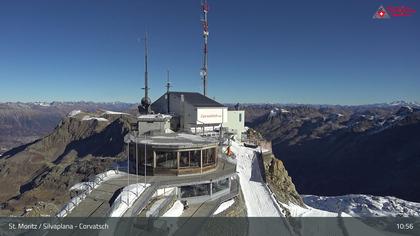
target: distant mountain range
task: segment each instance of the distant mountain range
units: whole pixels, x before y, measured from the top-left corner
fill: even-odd
[[[5,103],[0,103],[0,155],[11,148],[27,143],[31,142],[46,135],[52,131],[63,117],[73,110],[82,110],[88,112],[93,112],[99,110],[128,111],[133,110],[135,113],[135,104],[117,102],[109,103],[79,102],[53,102],[49,103],[43,102],[24,103],[20,102],[9,102]]]
[[[389,195],[412,201],[420,202],[420,184],[417,177],[420,172],[420,108],[415,106],[408,106],[405,102],[403,107],[394,103],[389,105],[334,107],[295,106],[278,107],[274,106],[246,107],[253,115],[247,124],[262,133],[264,137],[272,141],[273,150],[277,157],[283,161],[299,193],[304,194],[327,195],[339,195],[359,193],[387,196]]]
[[[307,205],[317,209],[332,212],[343,212],[355,217],[420,217],[420,203],[411,202],[388,196],[386,197],[358,194],[351,194],[349,195],[327,197],[323,196],[307,195],[302,196],[303,200]]]

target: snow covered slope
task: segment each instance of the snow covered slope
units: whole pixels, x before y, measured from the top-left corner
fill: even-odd
[[[305,203],[310,206],[319,209],[327,211],[336,212],[342,211],[352,216],[369,217],[400,216],[406,217],[413,216],[420,216],[420,203],[411,202],[389,196],[385,197],[381,197],[369,195],[351,194],[352,195],[336,196],[329,197],[309,195],[303,195],[302,197]]]
[[[244,197],[248,215],[248,217],[268,217],[283,216],[277,204],[270,194],[262,178],[260,171],[259,164],[256,158],[255,149],[245,147],[233,141],[231,148],[233,153],[236,155],[237,163],[237,169],[240,180],[241,187]]]

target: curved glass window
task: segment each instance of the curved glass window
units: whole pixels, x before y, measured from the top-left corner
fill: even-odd
[[[156,151],[156,166],[157,168],[161,168],[176,169],[177,167],[177,152],[170,152]]]
[[[206,166],[211,165],[215,163],[216,152],[216,148],[211,148],[209,149],[204,149],[203,152],[203,166]]]
[[[192,151],[181,151],[180,154],[180,167],[183,168],[200,167],[201,159],[201,151],[199,150],[194,150]]]

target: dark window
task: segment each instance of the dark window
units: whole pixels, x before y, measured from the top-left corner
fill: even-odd
[[[156,167],[161,168],[169,168],[173,169],[177,168],[177,152],[163,152],[157,151],[156,154]]]
[[[181,168],[196,167],[200,167],[201,158],[201,154],[200,150],[196,150],[192,151],[184,151],[180,152],[180,166]]]
[[[182,198],[194,197],[201,196],[210,195],[210,184],[208,183],[206,184],[199,184],[195,185],[185,186],[180,187],[181,197]]]
[[[144,146],[146,145],[139,144],[138,147],[138,160],[140,164],[140,166],[144,166],[145,160],[145,154],[146,156],[146,165],[149,166],[153,166],[154,158],[154,156],[153,151],[151,147]],[[146,152],[145,150],[146,148]]]
[[[212,148],[208,149],[204,149],[203,152],[203,166],[206,166],[214,164],[215,162],[216,148]]]
[[[243,121],[242,120],[242,113],[239,113],[239,122]]]

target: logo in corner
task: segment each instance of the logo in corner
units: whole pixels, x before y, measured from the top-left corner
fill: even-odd
[[[390,16],[385,8],[381,5],[378,9],[373,16],[373,19],[389,19],[390,17]]]

